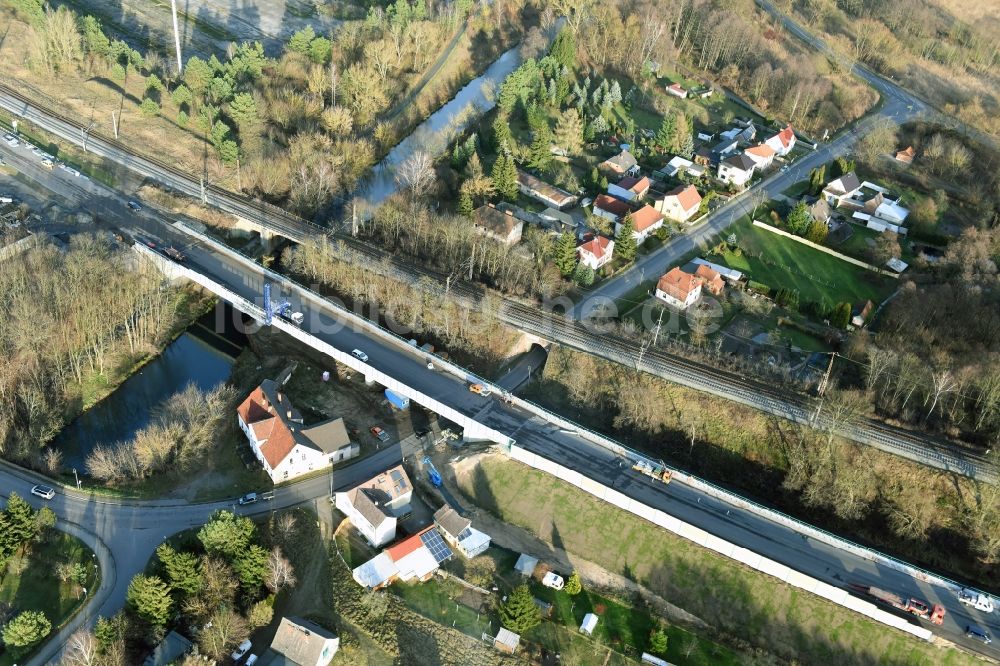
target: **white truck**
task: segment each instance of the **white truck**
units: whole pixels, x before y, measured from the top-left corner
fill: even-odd
[[[979,592],[967,589],[962,589],[959,594],[959,601],[964,604],[971,606],[980,611],[991,614],[994,610],[994,605],[992,599],[988,596]]]

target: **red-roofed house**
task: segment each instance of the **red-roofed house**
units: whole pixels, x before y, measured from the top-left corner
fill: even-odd
[[[702,279],[684,271],[675,266],[658,280],[655,294],[657,298],[679,309],[685,309],[698,300],[701,294]]]
[[[577,251],[580,263],[593,269],[597,270],[612,260],[615,241],[599,235],[592,239],[578,246]]]
[[[663,226],[664,217],[661,212],[648,205],[644,205],[643,207],[631,213],[634,227],[634,234],[637,244],[642,244],[650,234],[654,233],[658,229]],[[623,224],[624,216],[622,220],[616,223],[615,230],[616,235],[620,235]]]
[[[796,142],[796,138],[792,126],[789,124],[777,134],[766,140],[765,144],[772,148],[778,156],[785,156],[793,149]]]
[[[598,216],[603,217],[617,223],[624,216],[631,211],[631,207],[625,202],[617,198],[604,194],[600,194],[595,199],[593,203],[593,213]]]
[[[357,456],[360,450],[357,444],[351,444],[342,417],[305,427],[301,416],[274,381],[266,380],[237,407],[238,423],[249,441],[254,453],[274,483],[296,477],[334,462]]]
[[[694,275],[702,279],[703,286],[711,293],[717,296],[721,294],[724,288],[724,281],[720,273],[708,266],[703,264],[699,264]]]
[[[756,163],[756,168],[762,170],[768,168],[772,163],[776,153],[774,149],[765,143],[759,145],[747,148],[743,153]]]
[[[680,223],[686,222],[696,215],[700,207],[702,198],[694,185],[682,185],[664,194],[664,198],[654,202],[654,207],[668,218]]]
[[[639,177],[625,176],[616,184],[608,184],[608,194],[627,201],[631,201],[642,199],[648,192],[652,183],[647,176]]]
[[[912,164],[915,157],[915,150],[912,145],[903,150],[898,151],[895,155],[895,159],[900,162],[906,164]]]
[[[683,99],[687,98],[689,92],[676,82],[666,86],[666,91],[667,93]]]
[[[375,589],[387,586],[396,580],[408,581],[413,580],[425,581],[430,579],[441,563],[452,557],[453,553],[440,534],[431,525],[418,533],[386,549],[372,559],[353,570],[353,578],[362,586]]]

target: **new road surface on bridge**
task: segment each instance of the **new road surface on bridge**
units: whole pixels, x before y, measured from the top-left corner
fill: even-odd
[[[303,329],[344,352],[359,348],[368,355],[370,364],[411,387],[516,440],[520,447],[573,469],[628,496],[692,524],[708,532],[837,587],[845,588],[849,583],[878,586],[943,605],[950,611],[944,626],[933,630],[959,643],[982,648],[964,637],[965,624],[973,622],[1000,630],[1000,624],[960,604],[952,592],[850,552],[807,537],[791,527],[726,502],[710,498],[679,480],[667,486],[631,470],[628,461],[577,432],[556,426],[537,415],[508,404],[495,394],[487,398],[470,392],[465,380],[437,369],[428,369],[423,358],[401,339],[397,343],[366,332],[339,309],[300,290],[291,282],[280,285],[282,296],[305,315]],[[247,299],[260,303],[259,294],[267,277],[264,271],[209,245],[200,244],[188,246],[188,265]]]

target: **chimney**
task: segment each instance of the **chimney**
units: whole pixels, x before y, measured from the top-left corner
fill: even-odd
[[[513,216],[513,211],[509,210],[506,210],[504,211],[507,216]]]
[[[290,421],[292,418],[292,412],[290,409],[286,411],[286,416]]]
[[[276,395],[278,403],[281,403],[283,399],[283,396],[281,392],[279,390]]]

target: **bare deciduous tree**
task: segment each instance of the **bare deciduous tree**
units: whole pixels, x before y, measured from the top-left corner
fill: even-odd
[[[72,633],[65,646],[61,662],[61,666],[96,666],[99,662],[98,645],[94,635],[84,628]]]
[[[435,180],[435,176],[432,158],[426,152],[417,151],[398,166],[396,173],[396,182],[408,190],[414,199],[424,194]]]
[[[274,594],[286,587],[293,587],[297,582],[292,565],[284,555],[279,547],[275,546],[269,555],[267,573],[265,579],[265,584]]]

